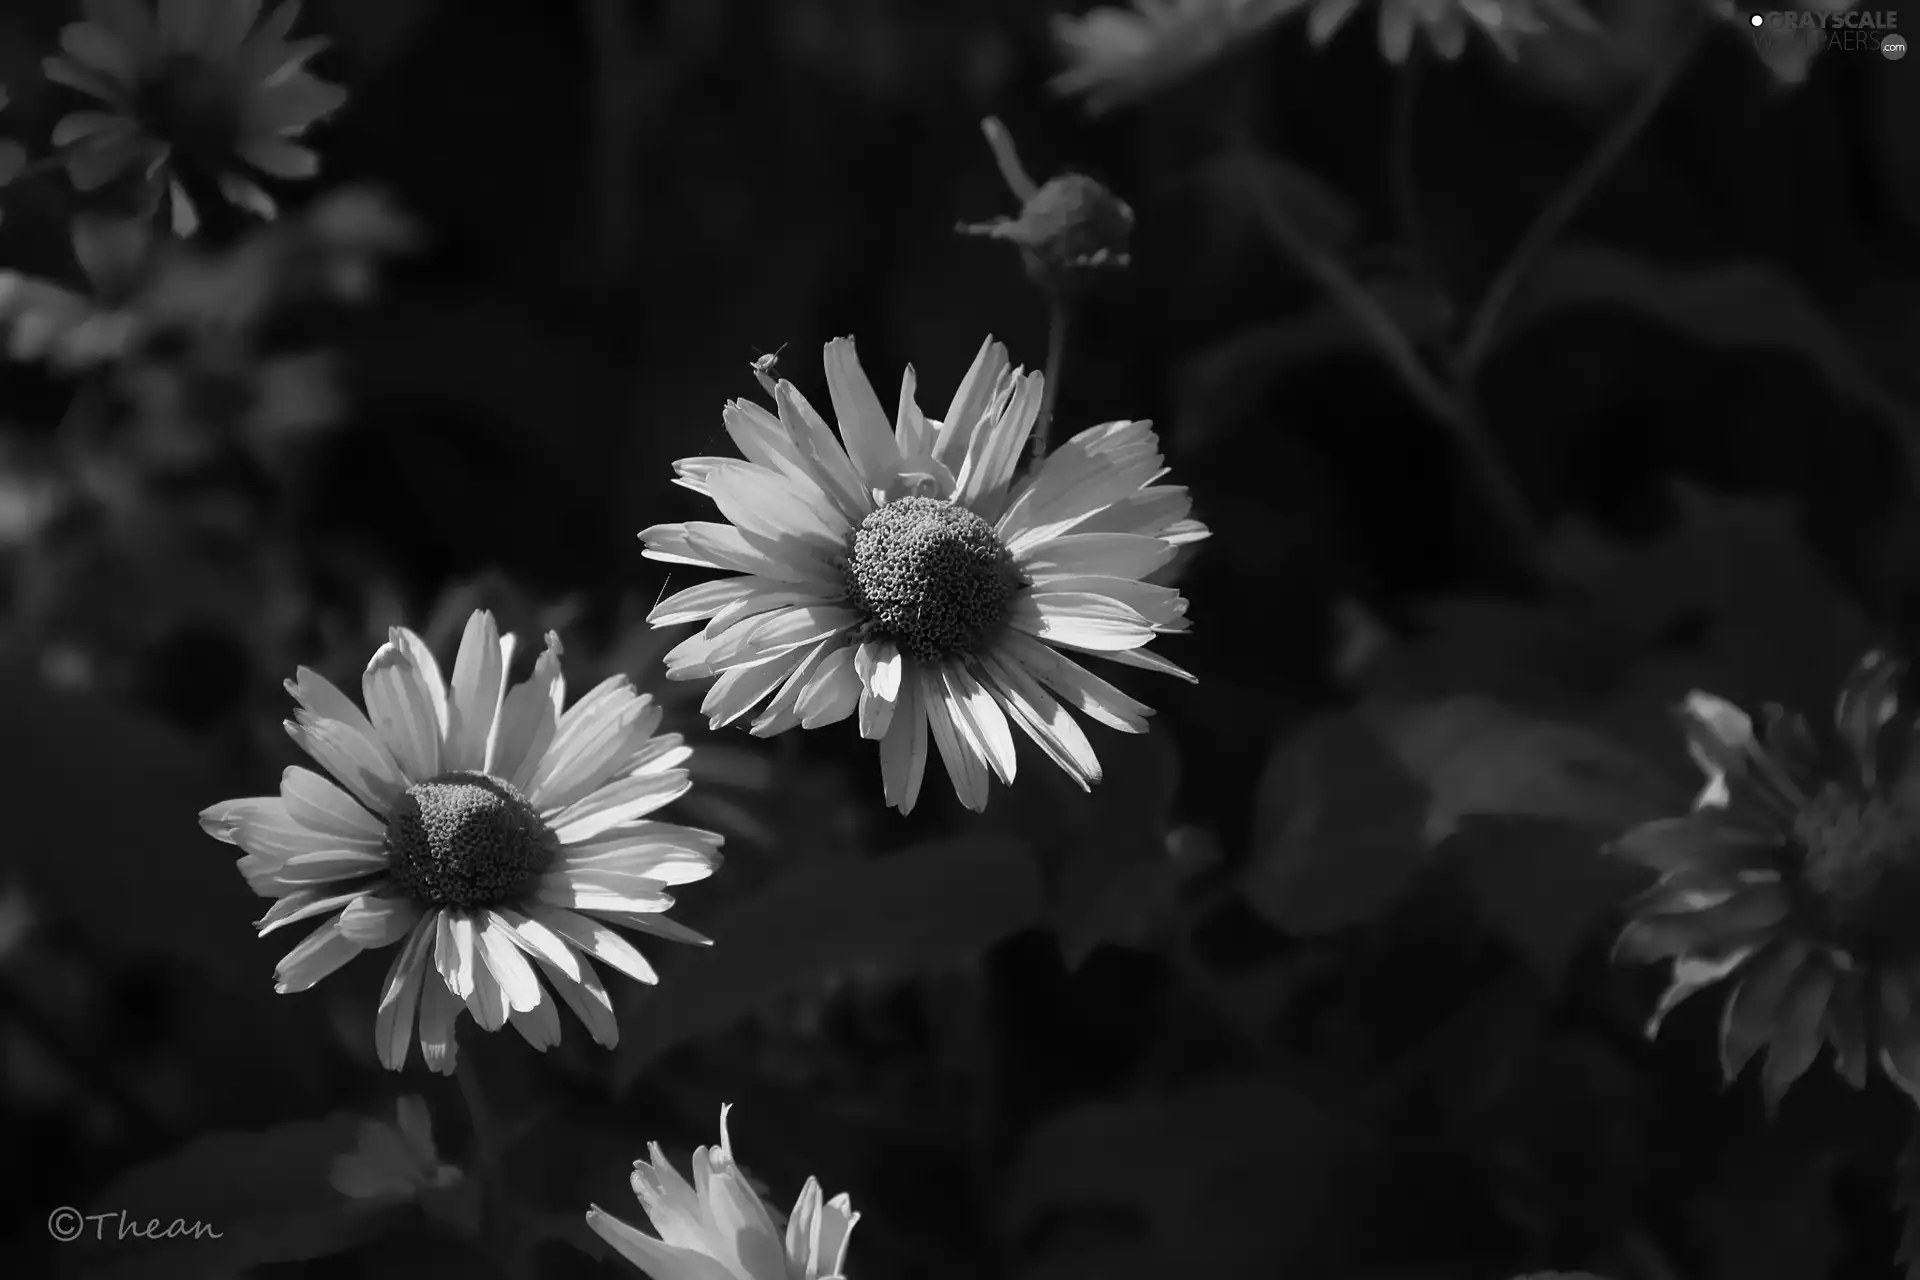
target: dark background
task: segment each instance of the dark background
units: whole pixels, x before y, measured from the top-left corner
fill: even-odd
[[[1476,36],[1459,62],[1385,63],[1365,14],[1318,53],[1285,21],[1186,84],[1098,119],[1051,94],[1053,5],[945,0],[313,0],[301,25],[336,41],[313,65],[352,97],[312,134],[323,176],[285,204],[352,183],[384,189],[423,233],[367,307],[300,315],[261,349],[330,352],[345,410],[318,433],[219,436],[187,466],[150,464],[138,396],[112,433],[74,443],[75,378],[20,360],[0,369],[6,623],[0,633],[0,847],[24,929],[0,930],[1,1173],[26,1276],[76,1261],[47,1253],[43,1217],[56,1204],[117,1208],[122,1176],[206,1134],[389,1111],[395,1089],[429,1098],[445,1158],[466,1159],[459,1095],[415,1065],[398,1081],[372,1061],[373,960],[296,997],[270,994],[281,939],[253,940],[259,907],[193,815],[212,800],[262,792],[293,757],[279,681],[305,662],[348,684],[391,625],[413,625],[446,657],[468,610],[486,604],[524,639],[560,625],[575,689],[622,669],[672,702],[703,763],[699,820],[730,832],[728,868],[683,896],[684,918],[741,956],[723,973],[664,955],[660,990],[626,992],[621,1051],[597,1051],[576,1023],[544,1060],[509,1035],[467,1046],[528,1128],[511,1167],[527,1201],[575,1222],[590,1200],[639,1221],[623,1177],[651,1139],[681,1162],[730,1099],[735,1147],[783,1208],[807,1173],[854,1197],[856,1277],[1298,1275],[1335,1280],[1492,1280],[1553,1267],[1637,1280],[1891,1275],[1895,1153],[1910,1105],[1882,1083],[1854,1095],[1821,1066],[1769,1123],[1752,1084],[1719,1087],[1708,996],[1651,1045],[1638,1034],[1660,977],[1608,963],[1607,940],[1635,880],[1593,853],[1657,795],[1676,812],[1698,784],[1663,710],[1690,687],[1825,711],[1837,678],[1868,644],[1907,641],[1916,613],[1920,62],[1836,52],[1784,87],[1734,26],[1709,29],[1655,117],[1536,265],[1471,393],[1479,422],[1529,503],[1527,532],[1495,521],[1451,442],[1252,212],[1246,177],[1277,192],[1314,244],[1379,295],[1444,382],[1468,315],[1536,213],[1696,21],[1677,0],[1596,5],[1605,39],[1539,41],[1512,65]],[[979,129],[1001,117],[1033,173],[1089,172],[1136,210],[1132,268],[1102,279],[1077,310],[1057,405],[1062,430],[1149,416],[1213,536],[1182,569],[1195,633],[1158,646],[1200,681],[1114,677],[1161,712],[1143,740],[1091,729],[1109,778],[1085,803],[1035,757],[981,819],[961,812],[936,770],[910,819],[883,808],[874,752],[846,726],[764,742],[704,730],[695,687],[665,687],[644,612],[690,572],[640,559],[638,529],[708,513],[671,479],[674,458],[729,452],[719,415],[763,352],[821,404],[820,345],[849,333],[886,404],[907,361],[938,406],[990,332],[1030,367],[1045,359],[1047,310],[1012,249],[953,229],[1017,211]],[[1465,697],[1610,736],[1656,779],[1624,801],[1526,741],[1453,732],[1459,767],[1410,764],[1358,730],[1356,706]],[[271,1275],[475,1274],[485,1255],[417,1214],[372,1241],[250,1258]],[[74,99],[36,73],[72,13],[52,0],[0,12],[1,125],[35,154]],[[79,287],[66,221],[81,201],[53,175],[0,192],[0,266]],[[167,1242],[88,1256],[117,1275],[229,1274]],[[264,1213],[235,1188],[248,1157],[197,1157],[209,1222]],[[539,1253],[543,1276],[594,1273],[564,1238]]]

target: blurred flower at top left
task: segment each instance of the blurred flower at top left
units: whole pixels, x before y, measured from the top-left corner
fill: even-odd
[[[51,142],[65,151],[70,178],[80,190],[94,190],[132,173],[147,183],[151,199],[167,198],[175,234],[190,236],[200,223],[196,194],[213,189],[228,202],[270,219],[278,212],[275,202],[256,182],[255,174],[282,179],[309,179],[319,170],[316,153],[294,140],[345,103],[346,91],[311,74],[305,64],[328,43],[322,38],[289,39],[300,10],[298,0],[287,0],[261,19],[262,0],[158,0],[157,9],[142,0],[82,0],[86,21],[66,26],[61,35],[62,54],[45,60],[47,78],[96,98],[104,108],[70,113],[55,126]]]

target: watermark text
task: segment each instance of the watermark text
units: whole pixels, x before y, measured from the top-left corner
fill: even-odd
[[[47,1224],[49,1235],[59,1243],[72,1243],[87,1239],[98,1242],[135,1240],[152,1241],[180,1239],[219,1239],[224,1234],[207,1223],[176,1218],[170,1221],[153,1218],[143,1221],[133,1217],[124,1209],[105,1213],[85,1214],[72,1206],[59,1206],[48,1215]]]

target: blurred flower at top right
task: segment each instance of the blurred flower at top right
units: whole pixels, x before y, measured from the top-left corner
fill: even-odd
[[[1135,0],[1130,8],[1103,5],[1080,17],[1056,18],[1054,36],[1068,65],[1052,82],[1057,94],[1082,97],[1089,111],[1097,114],[1137,100],[1187,78],[1287,17],[1304,12],[1310,41],[1317,48],[1329,41],[1362,6],[1363,0]],[[1508,58],[1518,58],[1520,37],[1548,32],[1554,24],[1590,31],[1596,22],[1576,0],[1378,0],[1378,40],[1383,57],[1403,64],[1413,50],[1415,34],[1423,34],[1442,58],[1457,59],[1465,50],[1469,28],[1477,28]]]
[[[1689,815],[1642,824],[1617,840],[1613,851],[1661,873],[1619,938],[1617,953],[1640,961],[1672,960],[1674,976],[1647,1028],[1650,1036],[1680,1001],[1723,980],[1733,985],[1718,1031],[1722,1068],[1729,1083],[1765,1048],[1762,1090],[1771,1110],[1831,1043],[1835,1070],[1856,1088],[1864,1086],[1872,1059],[1907,1094],[1920,1102],[1920,871],[1920,721],[1901,714],[1897,689],[1905,665],[1875,651],[1858,663],[1839,691],[1831,731],[1816,732],[1802,715],[1769,705],[1757,730],[1749,715],[1723,699],[1696,690],[1680,710],[1691,754],[1709,779]]]

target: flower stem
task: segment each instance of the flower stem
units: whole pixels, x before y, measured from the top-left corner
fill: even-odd
[[[1021,162],[1009,132],[997,117],[989,116],[981,120],[981,128],[1003,178],[1014,195],[1023,205],[1036,194],[1038,187]]]
[[[1048,289],[1049,321],[1048,345],[1041,403],[1033,435],[1032,460],[1036,466],[1047,456],[1051,425],[1063,364],[1069,321],[1069,304],[1057,289]]]
[[[1529,566],[1535,555],[1534,521],[1523,495],[1469,405],[1436,380],[1397,323],[1337,260],[1312,243],[1292,218],[1276,194],[1258,182],[1248,184],[1255,208],[1268,232],[1289,258],[1344,310],[1422,408],[1448,433],[1463,457],[1472,481]]]
[[[532,1275],[529,1259],[532,1242],[518,1231],[518,1214],[507,1192],[503,1169],[501,1137],[497,1119],[486,1100],[470,1048],[456,1054],[454,1075],[470,1117],[475,1157],[481,1181],[483,1197],[482,1210],[487,1232],[493,1239],[495,1262],[505,1280],[521,1280]]]
[[[1489,354],[1500,318],[1529,270],[1632,145],[1655,114],[1697,47],[1698,35],[1683,38],[1664,61],[1649,75],[1626,110],[1614,121],[1585,160],[1544,207],[1508,257],[1475,310],[1462,347],[1460,377],[1470,378]]]

